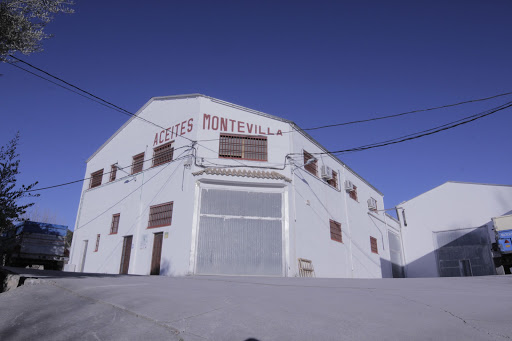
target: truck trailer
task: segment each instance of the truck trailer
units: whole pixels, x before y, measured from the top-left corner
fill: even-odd
[[[492,218],[494,229],[496,242],[492,244],[492,250],[494,262],[496,268],[497,274],[511,274],[512,262],[512,214],[503,216]]]
[[[62,270],[64,263],[67,259],[65,240],[68,228],[63,225],[50,224],[30,221],[24,221],[15,226],[15,228],[3,235],[0,241],[2,255],[5,260],[5,265],[10,266],[24,267],[29,266],[41,266],[45,269]]]

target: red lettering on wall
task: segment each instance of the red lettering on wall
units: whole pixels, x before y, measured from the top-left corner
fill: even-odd
[[[238,132],[241,133],[245,133],[243,125],[244,122],[238,121]]]
[[[229,122],[230,120],[232,124],[231,131],[232,132],[234,132],[234,125],[236,121],[236,120],[229,119]]]
[[[203,117],[203,130],[207,130],[206,129],[210,130],[210,120],[211,116],[206,114],[204,114]],[[207,126],[206,127],[206,122],[208,122]]]
[[[185,132],[185,125],[187,122],[188,121],[183,121],[181,124],[180,136],[181,134],[182,136]]]
[[[219,118],[217,116],[213,116],[211,120],[211,126],[212,130],[218,130],[219,122]]]
[[[173,127],[176,127],[175,136],[178,136],[179,132],[179,129],[180,123],[177,124]]]
[[[283,136],[281,135],[283,135],[281,130],[278,130],[276,134],[277,135]]]
[[[270,127],[268,127],[267,130],[267,134],[269,135],[273,135],[275,134],[270,132]]]
[[[164,131],[166,132],[165,136],[165,140],[166,142],[169,141],[169,128],[168,128]]]
[[[247,123],[246,125],[247,127],[248,133],[252,133],[252,130],[254,125],[252,124]]]
[[[166,130],[162,130],[159,135],[159,143],[163,143],[164,141],[162,139],[162,133],[166,132],[164,131]]]
[[[227,127],[228,119],[226,118],[220,118],[220,130],[223,131],[227,131]]]
[[[188,120],[188,127],[187,132],[191,132],[193,128],[193,118],[192,118]]]
[[[261,126],[257,126],[259,127],[259,134],[264,135],[265,135],[265,133],[261,131]]]
[[[153,147],[154,146],[158,144],[158,133],[156,133],[155,136]]]

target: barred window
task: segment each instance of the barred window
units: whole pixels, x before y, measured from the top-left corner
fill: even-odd
[[[111,227],[110,230],[110,234],[117,234],[119,225],[120,218],[120,214],[114,214],[112,217]]]
[[[90,184],[90,188],[93,188],[101,185],[102,181],[103,173],[104,168],[100,170],[95,172],[91,174]]]
[[[314,175],[317,176],[317,160],[313,157],[313,155],[304,150],[303,152],[304,156],[304,165],[305,163],[304,169]],[[312,160],[310,159],[315,159],[315,160],[307,164],[309,160]]]
[[[100,236],[100,234],[97,234],[96,244],[95,247],[94,252],[97,252],[99,248]]]
[[[333,171],[332,172],[332,179],[328,180],[327,181],[328,184],[335,188],[338,188],[338,181],[337,176],[338,176],[337,172]]]
[[[152,228],[166,226],[171,225],[173,208],[173,202],[169,202],[163,204],[152,206],[150,208],[148,228]]]
[[[373,237],[370,237],[371,252],[377,254],[378,254],[378,250],[377,239]]]
[[[261,136],[252,136],[232,135],[220,134],[219,151],[219,157],[224,158],[230,158],[250,160],[267,161],[267,137]]]
[[[111,182],[115,180],[116,178],[117,169],[117,165],[115,164],[113,165],[111,165],[111,169],[109,181]]]
[[[143,169],[144,157],[144,153],[139,153],[141,154],[138,154],[133,157],[132,166],[132,170],[131,174],[135,174],[141,172]]]
[[[338,222],[331,220],[330,221],[330,230],[331,240],[333,240],[341,243],[343,242],[342,239],[341,224]]]
[[[353,200],[358,201],[357,189],[358,188],[354,185],[352,190],[349,191],[349,195]]]
[[[171,142],[155,148],[154,147],[153,162],[153,166],[156,166],[170,162],[173,158],[174,146],[173,148],[172,142]]]

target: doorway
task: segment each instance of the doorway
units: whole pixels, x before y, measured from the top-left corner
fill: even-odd
[[[125,236],[123,242],[123,246],[121,262],[120,267],[120,274],[128,274],[132,244],[132,242],[133,236]]]
[[[151,266],[150,275],[159,275],[160,273],[161,252],[162,250],[163,232],[159,232],[161,233],[155,233],[154,236],[153,248]]]

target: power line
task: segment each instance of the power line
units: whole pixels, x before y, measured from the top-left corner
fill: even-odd
[[[31,192],[38,191],[55,188],[80,182],[81,182],[92,179],[92,177],[88,177],[88,178],[81,179],[64,183],[46,187],[37,189],[33,189],[25,192]],[[133,166],[131,165],[123,167],[116,167],[116,172],[118,168],[119,169],[122,170],[126,168]],[[183,147],[176,148],[175,151],[184,148],[189,147],[190,149],[190,146],[181,146]],[[109,172],[105,172],[101,175],[105,175],[113,173],[115,171],[111,171]],[[142,161],[145,162],[150,161],[154,159],[156,157],[152,157],[152,158]],[[175,161],[181,159],[179,158],[172,160],[168,163],[171,163]],[[130,174],[124,177],[130,176],[136,174]]]
[[[432,128],[412,134],[407,135],[397,138],[372,144],[343,150],[314,153],[310,153],[315,155],[328,154],[337,154],[360,151],[365,150],[382,147],[390,145],[404,142],[420,138],[426,136],[431,135],[463,125],[474,121],[508,108],[512,106],[512,101],[489,110],[473,115],[464,118],[459,120],[444,124],[440,126]],[[293,153],[297,155],[301,153]]]

